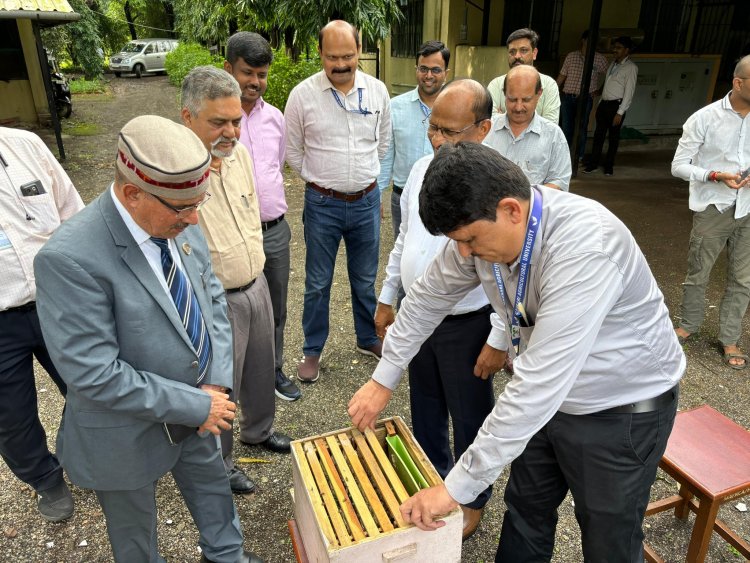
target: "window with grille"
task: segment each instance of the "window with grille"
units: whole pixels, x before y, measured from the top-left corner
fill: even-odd
[[[638,52],[645,53],[683,53],[685,49],[686,33],[690,18],[690,3],[686,0],[656,0],[642,3],[639,18],[639,28],[644,31],[644,40],[638,47]]]
[[[391,28],[391,56],[411,58],[415,57],[417,51],[422,43],[423,29],[424,0],[400,0],[401,8],[404,19],[400,22]]]
[[[697,54],[723,54],[719,74],[720,79],[731,80],[736,63],[741,57],[750,53],[750,3],[746,0],[702,0],[698,6],[690,51]]]

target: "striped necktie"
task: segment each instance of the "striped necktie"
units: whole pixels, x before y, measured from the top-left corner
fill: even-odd
[[[197,384],[203,380],[208,370],[212,356],[211,342],[195,293],[186,275],[174,262],[169,247],[168,240],[161,238],[149,237],[161,250],[161,261],[164,275],[172,298],[190,340],[199,358],[199,375]]]

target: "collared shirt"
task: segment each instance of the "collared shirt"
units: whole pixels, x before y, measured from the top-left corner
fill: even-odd
[[[602,100],[607,101],[621,99],[617,113],[623,115],[629,108],[631,104],[637,82],[638,68],[628,57],[624,59],[621,63],[612,62],[608,68],[602,94]]]
[[[580,93],[585,61],[585,55],[579,50],[568,53],[559,74],[565,76],[565,79],[562,90],[565,94],[579,95]],[[595,92],[599,87],[604,77],[607,70],[607,60],[601,53],[595,52],[589,89],[589,93]]]
[[[346,193],[361,191],[377,179],[380,172],[380,162],[388,148],[391,128],[390,101],[387,89],[382,82],[358,70],[355,74],[354,87],[347,93],[336,91],[323,70],[306,79],[295,87],[289,95],[284,115],[287,129],[287,163],[307,181],[323,187]]]
[[[34,257],[59,225],[84,207],[82,200],[66,173],[38,136],[26,131],[0,127],[0,152],[8,165],[0,164],[0,287],[0,311],[26,304],[36,299],[36,286],[33,265]],[[40,181],[45,192],[37,195],[22,196],[21,186],[36,180]]]
[[[547,75],[540,73],[542,88],[543,90],[536,108],[536,113],[555,123],[558,123],[560,107],[561,103],[559,93],[559,89],[555,79]],[[493,100],[493,114],[502,113],[506,113],[505,95],[503,90],[506,74],[492,80],[487,87]]]
[[[392,179],[395,185],[403,188],[414,163],[424,156],[432,154],[433,148],[427,136],[427,126],[430,110],[421,101],[417,87],[415,89],[400,95],[391,100],[391,137],[387,153],[381,162],[381,172],[377,182],[381,191],[387,189]]]
[[[673,160],[671,170],[674,176],[690,182],[689,189],[689,209],[698,212],[703,211],[713,203],[721,212],[735,204],[735,218],[739,219],[750,213],[750,189],[745,187],[738,190],[729,188],[722,182],[715,183],[707,180],[711,171],[740,173],[750,167],[750,133],[748,126],[750,115],[743,117],[732,108],[730,101],[731,94],[727,94],[724,98],[706,106],[691,115],[683,126],[683,133]]]
[[[231,156],[222,158],[220,170],[212,168],[210,174],[210,188],[211,198],[199,211],[200,226],[206,238],[210,252],[213,270],[225,289],[233,289],[244,286],[257,278],[263,270],[265,258],[257,197],[253,177],[253,165],[248,153],[242,144],[237,143]]]
[[[248,151],[251,157],[254,169],[255,186],[260,210],[261,221],[265,222],[274,220],[286,213],[288,207],[285,197],[284,182],[282,173],[286,148],[286,133],[283,115],[276,107],[259,98],[249,114],[243,113],[241,124],[240,141]]]
[[[519,166],[532,184],[554,184],[563,190],[568,191],[572,171],[569,148],[564,135],[559,126],[536,113],[526,129],[517,137],[513,135],[507,120],[507,114],[496,114],[492,121],[492,129],[485,139],[484,144],[490,146]]]
[[[419,195],[426,170],[433,158],[432,154],[420,159],[415,163],[403,189],[400,201],[402,219],[399,234],[389,257],[386,269],[386,275],[379,299],[381,303],[392,304],[396,298],[400,285],[403,284],[404,291],[408,291],[418,277],[422,275],[437,254],[441,253],[449,240],[446,236],[432,236],[425,228],[419,215]],[[490,303],[481,287],[477,286],[452,308],[450,315],[459,315],[475,311]],[[505,349],[504,324],[494,311],[491,316],[492,329],[486,342],[495,349]]]
[[[458,503],[467,504],[496,479],[503,467],[523,452],[530,438],[558,412],[582,415],[658,396],[673,387],[685,372],[685,357],[675,335],[662,294],[636,241],[621,221],[597,202],[569,193],[543,189],[542,217],[529,265],[525,310],[531,326],[520,329],[521,352],[514,362],[514,374],[476,438],[444,481],[450,494]],[[384,341],[383,356],[372,378],[390,389],[395,388],[405,368],[439,321],[468,292],[480,282],[496,311],[507,320],[513,306],[501,299],[492,264],[472,256],[462,257],[455,242],[451,241],[412,287]],[[514,296],[518,286],[519,261],[499,266],[507,295]]]
[[[146,259],[165,293],[170,296],[169,302],[174,304],[164,273],[161,257],[161,249],[156,243],[151,240],[151,235],[138,225],[124,206],[116,196],[114,188],[114,183],[109,188],[110,195],[126,227]],[[169,251],[173,261],[179,268],[184,270],[179,252],[176,246],[174,238],[167,239]]]

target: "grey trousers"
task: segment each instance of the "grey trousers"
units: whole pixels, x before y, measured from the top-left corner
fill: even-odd
[[[266,259],[263,271],[268,285],[273,312],[275,348],[275,369],[280,371],[283,367],[284,332],[286,323],[288,286],[290,270],[290,249],[291,231],[287,220],[283,219],[280,223],[263,232],[263,246]]]
[[[181,448],[180,457],[171,472],[199,531],[199,545],[207,558],[218,563],[236,563],[242,554],[243,536],[216,437],[212,435],[202,438],[196,433],[186,439],[179,445],[170,447]],[[124,491],[95,491],[106,518],[107,530],[115,561],[119,563],[145,562],[152,563],[162,563],[166,561],[158,554],[157,533],[157,513],[155,497],[156,481],[139,489]]]
[[[242,292],[227,294],[228,315],[233,335],[234,387],[230,397],[239,402],[239,413],[240,437],[243,442],[255,444],[263,441],[271,435],[275,412],[275,383],[273,315],[266,277],[261,272],[253,286]],[[222,452],[228,469],[232,468],[231,455],[233,442],[231,429],[221,433]]]
[[[688,270],[684,285],[680,327],[690,333],[698,332],[703,319],[705,303],[705,292],[711,271],[720,253],[727,246],[727,258],[726,286],[720,309],[719,340],[722,345],[734,345],[739,341],[741,334],[741,323],[750,301],[750,214],[738,220],[734,218],[734,205],[720,214],[714,205],[710,205],[706,210],[694,213],[688,256]]]

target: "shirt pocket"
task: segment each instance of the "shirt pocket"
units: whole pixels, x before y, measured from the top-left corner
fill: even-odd
[[[30,229],[37,234],[46,235],[51,235],[60,225],[60,219],[58,211],[52,196],[49,192],[31,196],[25,196],[19,195],[22,208],[26,213]]]

